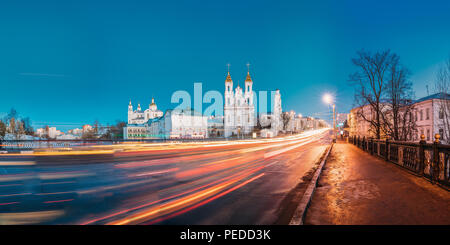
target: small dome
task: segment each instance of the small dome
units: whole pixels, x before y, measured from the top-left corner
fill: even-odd
[[[251,76],[250,75],[248,71],[245,82],[252,82]]]
[[[226,82],[232,82],[231,76],[229,72],[228,73],[226,78]]]

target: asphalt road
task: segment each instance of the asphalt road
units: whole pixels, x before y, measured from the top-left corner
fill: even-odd
[[[310,173],[330,142],[328,131],[316,132],[281,138],[227,142],[168,144],[129,144],[110,146],[92,146],[87,149],[70,149],[58,152],[46,152],[30,154],[0,155],[0,224],[215,224],[287,224],[301,194],[302,180]]]

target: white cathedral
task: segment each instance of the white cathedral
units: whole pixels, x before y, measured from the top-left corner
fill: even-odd
[[[221,127],[216,125],[209,125],[206,117],[200,112],[196,112],[190,109],[182,110],[168,110],[164,113],[158,109],[153,98],[149,108],[143,111],[139,103],[136,110],[133,110],[131,99],[128,107],[128,122],[127,127],[124,127],[124,139],[168,138],[209,138],[209,132],[214,127]],[[248,69],[243,89],[238,85],[233,89],[233,82],[229,70],[225,80],[225,97],[223,123],[224,137],[248,135],[252,133],[256,124],[257,119],[255,113],[253,82]],[[261,133],[261,137],[270,137],[275,136],[283,129],[281,117],[282,110],[281,105],[281,94],[277,88],[274,95],[273,107],[270,114],[260,114],[260,120],[261,124],[270,123],[270,129],[264,129]]]
[[[253,89],[252,87],[253,83],[250,75],[248,71],[244,86],[244,92],[239,85],[233,90],[233,83],[229,70],[225,82],[225,93],[224,116],[224,136],[229,137],[233,135],[250,134],[253,130],[254,125],[255,127],[255,107],[253,101]]]
[[[152,102],[149,106],[149,108],[144,111],[143,112],[139,103],[137,108],[138,109],[133,111],[133,107],[131,101],[132,100],[130,100],[128,108],[128,124],[143,124],[147,122],[151,119],[163,116],[163,112],[157,109],[157,106],[154,101],[154,98],[152,98]]]

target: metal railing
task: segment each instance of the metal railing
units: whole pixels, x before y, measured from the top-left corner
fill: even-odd
[[[352,136],[348,137],[348,142],[351,143],[372,155],[376,156],[405,168],[419,175],[425,176],[433,182],[437,182],[450,187],[449,178],[450,180],[450,145],[441,144],[439,141],[440,136],[436,134],[434,143],[426,143],[423,134],[421,142],[413,142],[391,141],[389,139],[383,140],[376,139],[357,136]]]

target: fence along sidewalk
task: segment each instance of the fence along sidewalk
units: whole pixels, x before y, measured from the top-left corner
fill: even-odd
[[[440,135],[436,133],[434,144],[426,143],[424,134],[421,138],[420,142],[412,142],[390,141],[389,139],[383,140],[376,139],[357,136],[352,136],[348,138],[349,143],[351,143],[373,155],[377,156],[407,169],[418,175],[427,177],[433,182],[437,182],[450,188],[449,178],[450,166],[450,146],[439,143]]]

